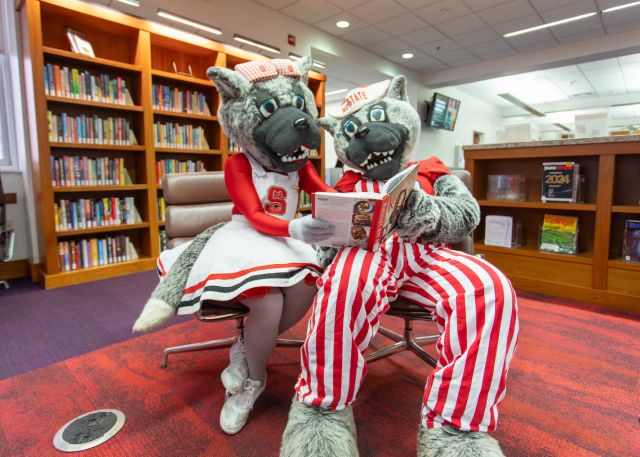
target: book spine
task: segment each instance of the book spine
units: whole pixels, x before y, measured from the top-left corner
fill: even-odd
[[[369,239],[367,245],[367,250],[373,252],[377,250],[381,242],[385,216],[388,210],[390,198],[386,195],[380,200],[375,201],[374,210],[369,235]]]

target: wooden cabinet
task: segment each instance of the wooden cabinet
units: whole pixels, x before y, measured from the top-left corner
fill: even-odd
[[[478,199],[482,212],[482,221],[474,234],[476,251],[485,255],[487,259],[507,274],[516,288],[534,292],[604,305],[626,310],[640,311],[640,263],[623,263],[622,252],[624,223],[628,219],[640,219],[640,137],[632,136],[526,143],[511,145],[486,145],[465,147],[465,164],[472,175],[474,196]],[[584,203],[544,203],[540,201],[542,162],[574,161],[580,164],[581,175],[586,177]],[[570,255],[539,252],[538,247],[539,232],[545,214],[577,216],[579,220],[578,255]],[[509,215],[523,222],[523,245],[518,248],[502,248],[483,245],[485,215]],[[521,175],[527,179],[527,201],[492,201],[487,199],[488,176],[501,174]]]
[[[193,167],[210,171],[222,170],[227,157],[233,153],[216,116],[220,100],[214,84],[206,77],[206,69],[214,65],[232,68],[238,63],[267,58],[109,9],[75,0],[27,0],[21,3],[21,13],[27,26],[24,30],[26,64],[32,68],[33,107],[37,143],[31,150],[33,180],[38,203],[38,223],[43,249],[40,269],[45,287],[56,287],[154,268],[160,250],[159,241],[164,222],[159,219],[159,200],[163,197],[159,178],[163,172],[181,170]],[[53,73],[65,68],[86,76],[82,83],[83,92],[92,77],[113,82],[119,88],[126,88],[127,97],[110,97],[77,96],[75,85],[72,92],[49,84]],[[102,208],[95,214],[96,203],[110,208],[127,196],[134,205],[140,217],[126,223],[116,217],[115,223],[86,224],[85,219],[105,219]],[[192,96],[207,105],[205,110],[159,104],[157,96],[160,85],[163,91]],[[72,53],[67,36],[68,27],[82,32],[91,43],[95,57]],[[314,93],[320,115],[324,114],[325,75],[310,71],[309,86]],[[167,130],[187,132],[193,140],[181,143],[161,141],[158,132]],[[105,164],[111,175],[118,166],[120,180],[86,180],[87,169],[104,171]],[[71,244],[83,251],[85,262],[72,268],[68,265],[65,251]],[[100,265],[86,261],[86,256],[92,257],[90,239],[108,240],[108,246],[100,246]],[[317,156],[310,159],[320,174],[324,175],[324,151],[322,145]],[[116,125],[117,139],[104,141],[102,125]],[[128,258],[121,245],[133,246],[136,254]],[[51,131],[53,117],[66,127]],[[69,205],[74,211],[61,212],[60,205]],[[175,68],[183,74],[191,68],[191,75],[177,74]],[[103,262],[104,248],[109,253]],[[67,225],[67,216],[75,223]]]

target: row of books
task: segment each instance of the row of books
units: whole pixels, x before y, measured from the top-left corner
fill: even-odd
[[[206,171],[203,161],[168,159],[157,161],[156,166],[157,184],[161,184],[162,179],[165,174],[179,173],[196,172]]]
[[[129,237],[122,235],[104,237],[58,242],[58,266],[60,271],[72,271],[139,259],[138,254]]]
[[[242,152],[242,148],[232,140],[229,137],[228,142],[228,151],[231,152]]]
[[[134,145],[138,144],[135,136],[131,128],[131,124],[128,119],[121,117],[114,117],[102,118],[95,115],[83,115],[73,116],[63,112],[58,114],[48,111],[47,113],[49,142],[61,142],[91,144],[116,145]]]
[[[188,90],[182,90],[176,87],[172,87],[161,84],[152,84],[152,104],[154,109],[184,113],[194,114],[211,115],[211,112],[207,103],[205,95],[201,92]]]
[[[164,197],[158,197],[158,217],[160,221],[164,221],[165,220],[166,210],[166,205]]]
[[[162,229],[159,233],[159,237],[160,253],[168,248],[168,237],[166,231],[167,230]]]
[[[47,63],[44,67],[44,82],[46,95],[109,103],[134,105],[126,85],[126,81],[119,76],[115,77],[104,73],[98,74],[65,66],[61,67],[56,64]]]
[[[123,158],[76,156],[64,156],[58,157],[50,156],[53,186],[65,186],[69,187],[80,186],[98,186],[121,185],[132,184],[128,171],[125,167]]]
[[[298,208],[306,208],[311,206],[311,196],[307,193],[304,191],[300,191],[299,196]]]
[[[170,122],[162,123],[157,121],[154,125],[154,146],[161,147],[170,148],[168,147],[191,149],[209,149],[209,145],[204,133],[204,128],[195,126],[188,124],[181,124]]]
[[[57,230],[74,230],[95,227],[110,226],[124,224],[132,224],[141,222],[140,216],[135,206],[135,201],[134,197],[106,197],[104,198],[82,198],[75,200],[60,199],[59,201],[54,203],[54,215],[55,225]]]

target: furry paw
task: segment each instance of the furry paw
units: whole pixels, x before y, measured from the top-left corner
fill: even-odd
[[[318,264],[323,270],[327,268],[331,263],[337,254],[339,248],[329,247],[316,246],[316,252],[317,256]]]
[[[280,451],[280,457],[307,457],[311,456],[318,457],[358,457],[357,441],[355,423],[351,406],[339,411],[313,407],[299,402],[294,399],[291,408]]]
[[[440,428],[428,429],[421,426],[418,435],[418,442],[417,457],[504,457],[504,456],[497,441],[486,433],[480,432],[465,432],[446,426]]]
[[[425,234],[432,233],[437,229],[441,214],[440,209],[435,202],[433,197],[421,190],[413,190],[408,199],[405,207],[398,217],[398,226],[397,230],[400,237],[408,239],[415,239],[419,236]]]
[[[147,332],[154,329],[169,319],[170,317],[174,315],[175,311],[170,305],[163,301],[155,298],[150,298],[145,305],[142,312],[134,324],[133,329],[134,332]]]

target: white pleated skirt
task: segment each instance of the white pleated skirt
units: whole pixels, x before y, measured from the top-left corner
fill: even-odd
[[[186,314],[195,312],[200,309],[200,303],[204,300],[229,301],[247,297],[263,295],[268,287],[290,287],[310,276],[314,278],[320,276],[321,270],[317,263],[316,251],[309,245],[287,237],[275,237],[262,234],[254,229],[242,215],[233,215],[231,221],[214,233],[207,243],[194,264],[189,275],[178,310],[178,314]],[[165,275],[179,256],[190,243],[185,243],[175,248],[163,251],[158,260],[158,269],[161,276]]]

